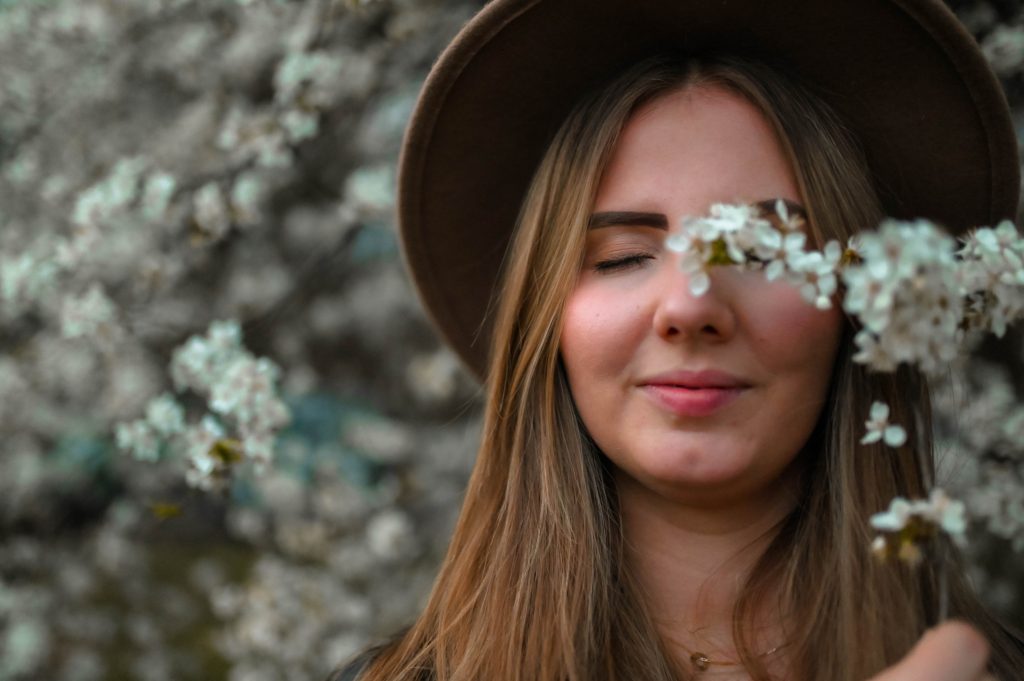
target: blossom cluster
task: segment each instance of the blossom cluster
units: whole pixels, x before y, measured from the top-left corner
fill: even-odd
[[[880,532],[872,544],[873,551],[882,559],[895,558],[912,565],[918,565],[924,558],[922,547],[941,530],[962,546],[966,541],[967,521],[963,502],[951,499],[942,489],[934,488],[928,499],[910,500],[900,497],[893,499],[888,510],[874,515],[870,520],[871,526]]]
[[[678,231],[668,237],[666,247],[680,253],[680,267],[690,275],[690,291],[697,297],[710,289],[709,268],[716,265],[737,265],[763,269],[767,281],[782,280],[797,286],[808,301],[823,309],[831,307],[830,297],[836,292],[837,282],[836,272],[842,253],[837,244],[831,243],[821,252],[807,249],[802,217],[790,215],[785,202],[779,199],[774,206],[775,224],[767,218],[760,207],[748,205],[713,204],[708,216],[684,218]]]
[[[956,456],[944,462],[949,474],[950,484],[964,500],[971,517],[981,522],[992,536],[1005,540],[1018,552],[1024,552],[1024,409],[1007,375],[988,362],[976,358],[935,386],[934,408],[937,422],[940,426],[937,436],[940,451],[954,452]]]
[[[393,229],[394,163],[402,133],[432,57],[477,8],[462,0],[326,0],[310,3],[257,0],[0,0],[0,323],[0,681],[41,678],[63,681],[206,679],[323,679],[342,659],[405,622],[420,605],[445,544],[478,436],[461,432],[479,417],[474,409],[453,410],[473,400],[473,385],[452,354],[441,348],[402,273]],[[183,490],[185,480],[213,490],[232,482],[222,495]],[[284,403],[292,414],[288,426],[276,426]]]
[[[188,465],[186,478],[190,484],[205,489],[221,488],[229,479],[233,464],[246,460],[256,465],[258,469],[265,469],[273,457],[275,433],[289,421],[289,409],[277,396],[274,388],[280,370],[267,359],[254,357],[242,347],[241,331],[237,322],[214,322],[205,336],[193,336],[174,353],[171,365],[172,380],[179,393],[189,389],[205,398],[216,416],[207,414],[198,424],[186,426],[183,407],[167,392],[147,404],[145,418],[117,425],[116,436],[118,445],[140,459],[153,461],[158,458],[162,443],[175,436],[179,446],[183,448]],[[231,420],[237,432],[237,438],[229,437],[222,420]]]
[[[800,217],[790,216],[784,200],[776,201],[772,220],[757,206],[715,204],[707,216],[683,218],[679,230],[668,238],[666,247],[680,253],[680,267],[690,275],[690,291],[699,297],[709,289],[711,267],[729,265],[762,270],[769,281],[780,279],[798,287],[806,300],[823,310],[833,306],[833,297],[841,294],[842,308],[859,322],[855,360],[881,371],[892,371],[901,363],[915,364],[930,374],[942,369],[961,352],[967,331],[984,331],[1004,335],[1008,324],[1024,315],[1024,241],[1012,223],[977,229],[958,241],[932,222],[886,220],[876,229],[858,233],[845,246],[832,239],[820,250],[808,248]]]

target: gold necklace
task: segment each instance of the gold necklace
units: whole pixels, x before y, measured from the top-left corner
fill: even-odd
[[[720,661],[712,660],[707,654],[698,651],[690,654],[690,660],[696,670],[702,672],[708,670],[711,665],[728,667],[729,666],[740,666],[741,662],[725,661]],[[780,646],[776,646],[758,656],[764,657],[772,654],[779,650]]]
[[[741,666],[741,662],[712,660],[706,653],[699,651],[691,652],[689,657],[692,664],[696,671],[703,672],[709,669],[712,665],[726,667]],[[689,630],[690,635],[699,638],[707,643],[707,639],[697,633],[709,628],[705,626]],[[778,645],[765,652],[758,654],[757,657],[766,657],[778,651],[782,646]]]

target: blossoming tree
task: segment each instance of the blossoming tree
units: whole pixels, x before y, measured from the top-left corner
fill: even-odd
[[[409,619],[429,586],[449,532],[478,435],[479,403],[473,383],[434,337],[401,271],[391,219],[395,162],[404,125],[429,63],[480,3],[446,0],[0,0],[0,371],[0,681],[41,678],[69,681],[128,679],[322,679],[332,663]],[[851,262],[846,244],[812,251],[795,231],[729,228],[757,220],[729,211],[693,220],[693,244],[714,244],[728,232],[754,241],[724,241],[729,264],[756,255],[769,278],[791,278],[813,304],[826,305],[842,283],[847,307],[863,319],[860,356],[876,366],[906,362],[960,369],[936,400],[947,481],[928,499],[896,500],[876,518],[878,552],[915,560],[919,527],[965,537],[980,587],[996,608],[1021,613],[1020,561],[988,559],[1007,545],[1024,552],[1024,410],[1018,396],[1024,377],[1019,335],[1010,322],[1021,314],[1017,231],[1002,225],[959,246],[925,224],[892,224],[852,245],[863,264]],[[1024,38],[1019,17],[995,2],[956,3],[1006,83],[1011,99],[1020,101]],[[900,447],[901,430],[881,403],[868,416],[863,438]],[[1009,339],[970,358],[961,354],[963,321]],[[945,310],[925,323],[892,312],[899,297]],[[928,279],[922,287],[906,287],[901,266],[924,266]],[[900,253],[890,271],[866,266],[893,247]]]

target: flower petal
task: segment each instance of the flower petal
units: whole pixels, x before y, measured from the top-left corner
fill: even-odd
[[[903,427],[896,425],[891,425],[884,430],[884,442],[891,447],[901,447],[906,441],[906,432]]]

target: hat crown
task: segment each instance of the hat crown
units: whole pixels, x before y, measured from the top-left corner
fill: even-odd
[[[741,52],[783,65],[795,78],[810,85],[836,112],[861,142],[887,214],[900,218],[929,218],[957,231],[1015,216],[1020,183],[1016,141],[1005,96],[975,41],[939,0],[794,0],[772,3],[749,0],[493,0],[467,24],[439,58],[425,84],[405,137],[400,161],[398,207],[404,258],[427,310],[447,341],[476,375],[483,376],[491,336],[488,317],[503,258],[526,190],[549,141],[580,97],[643,58],[667,49],[699,52],[711,49]]]

